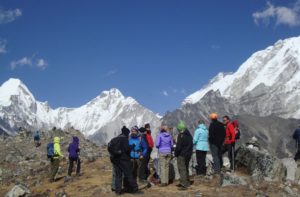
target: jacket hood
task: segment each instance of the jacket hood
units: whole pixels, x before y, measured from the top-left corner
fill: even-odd
[[[207,129],[207,128],[204,124],[200,124],[199,123],[198,128],[203,129]]]
[[[191,134],[188,129],[185,129],[183,133],[184,135],[191,136]]]
[[[79,144],[79,138],[77,136],[73,136],[73,143]]]
[[[54,137],[54,143],[60,143],[60,138],[58,137]]]
[[[170,133],[166,132],[161,132],[160,135],[164,137],[169,137],[170,135]]]

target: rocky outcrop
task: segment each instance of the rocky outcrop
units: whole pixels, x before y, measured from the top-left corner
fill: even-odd
[[[241,167],[245,167],[250,175],[256,180],[276,180],[280,181],[285,178],[286,174],[286,168],[280,160],[266,151],[254,149],[243,145],[237,150],[236,161],[238,166]]]
[[[22,184],[18,184],[14,186],[5,196],[6,197],[29,197],[31,196],[31,192],[28,188],[28,187]]]

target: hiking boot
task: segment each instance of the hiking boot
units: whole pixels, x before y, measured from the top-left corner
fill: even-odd
[[[182,185],[179,187],[178,188],[179,191],[184,191],[188,189],[189,188],[183,185]]]
[[[129,194],[134,195],[143,195],[145,193],[139,190],[138,190],[136,191],[135,191]]]
[[[163,183],[158,186],[160,187],[165,187],[169,185],[167,183]]]

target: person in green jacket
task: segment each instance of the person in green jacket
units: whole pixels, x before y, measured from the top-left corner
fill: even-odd
[[[60,145],[60,138],[58,137],[54,137],[54,146],[53,144],[54,148],[54,155],[51,159],[51,173],[50,182],[55,182],[56,176],[57,173],[59,168],[60,162],[60,158],[64,157],[63,156],[61,152]]]

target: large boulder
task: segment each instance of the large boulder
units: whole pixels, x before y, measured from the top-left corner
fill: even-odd
[[[277,180],[279,181],[285,178],[287,169],[286,168],[280,160],[274,156],[269,154],[267,151],[259,150],[249,147],[243,145],[237,150],[236,161],[237,165],[240,166],[245,167],[254,179],[259,180],[265,179],[266,180]]]
[[[31,192],[25,185],[21,184],[18,184],[14,186],[5,196],[6,197],[29,197],[31,196]]]

